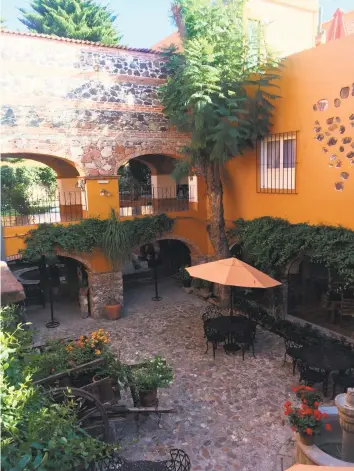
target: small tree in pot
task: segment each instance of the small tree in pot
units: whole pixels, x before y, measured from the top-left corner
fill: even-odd
[[[178,280],[180,280],[185,288],[190,288],[192,283],[192,279],[188,271],[186,270],[187,266],[179,268],[177,275]]]
[[[144,407],[152,407],[157,405],[157,388],[165,388],[169,386],[173,380],[173,370],[161,356],[157,355],[154,359],[150,360],[141,367],[133,372],[133,380],[139,392],[140,405]]]

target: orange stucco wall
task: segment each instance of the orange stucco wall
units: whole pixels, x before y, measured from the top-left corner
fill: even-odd
[[[251,219],[263,216],[282,217],[294,223],[301,222],[316,224],[340,225],[354,229],[354,168],[346,154],[354,150],[351,144],[354,140],[354,128],[350,124],[349,116],[354,113],[354,35],[322,46],[293,55],[287,59],[279,82],[280,88],[278,93],[282,98],[277,101],[273,120],[274,124],[272,133],[298,131],[296,180],[297,194],[271,194],[257,193],[256,182],[256,173],[257,169],[255,152],[249,152],[242,157],[238,157],[227,164],[227,175],[224,181],[225,189],[225,216],[229,225],[237,218]],[[339,127],[321,142],[315,139],[315,121],[318,120],[323,132],[328,131],[327,118],[339,117],[346,131],[342,134],[339,133]],[[349,98],[341,99],[340,107],[335,107],[334,100],[340,97],[340,89],[350,86]],[[313,110],[313,105],[323,99],[328,99],[328,109],[322,112]],[[334,153],[340,158],[341,168],[329,167],[329,156]],[[352,137],[351,143],[344,145],[345,152],[341,153],[339,149],[343,137]],[[329,147],[326,142],[332,136],[339,140],[335,146]],[[335,182],[341,182],[345,185],[343,191],[335,191]],[[345,181],[340,177],[341,172],[347,172],[350,177]],[[330,151],[325,154],[323,147]]]

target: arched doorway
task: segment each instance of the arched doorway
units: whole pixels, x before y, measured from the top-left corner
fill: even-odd
[[[175,289],[179,289],[175,276],[178,272],[179,268],[191,265],[192,261],[192,255],[190,247],[182,240],[171,238],[163,238],[150,243],[145,244],[134,251],[130,260],[126,262],[122,269],[123,279],[125,306],[135,301],[137,297],[145,297],[147,301],[153,295],[154,287],[155,267],[157,272],[159,286],[164,285],[168,286],[172,296]]]
[[[25,225],[31,225],[41,223],[52,223],[78,220],[83,216],[86,205],[85,193],[78,185],[79,170],[73,162],[62,157],[26,152],[22,153],[16,152],[5,152],[1,154],[2,162],[2,179],[1,183],[2,203],[1,214],[3,227]]]
[[[55,259],[45,259],[36,264],[24,262],[21,260],[8,264],[14,275],[23,286],[26,296],[25,304],[26,306],[27,318],[34,323],[35,327],[41,327],[49,320],[50,314],[50,304],[52,298],[54,316],[61,324],[73,320],[90,316],[89,286],[88,271],[84,263],[80,261],[70,257],[58,255]]]
[[[177,159],[168,155],[152,154],[148,154],[133,157],[124,165],[117,170],[120,177],[119,188],[120,186],[120,214],[122,217],[127,216],[149,215],[167,212],[177,212],[187,210],[191,208],[191,204],[197,202],[197,181],[196,177],[183,176],[177,180],[172,176]]]

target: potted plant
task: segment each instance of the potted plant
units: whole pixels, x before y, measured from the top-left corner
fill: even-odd
[[[169,386],[173,380],[173,370],[161,356],[157,355],[154,359],[150,360],[141,367],[137,369],[133,372],[133,381],[139,393],[140,405],[143,407],[153,407],[157,405],[157,392],[158,388],[164,388]]]
[[[105,317],[110,320],[117,320],[120,316],[122,308],[121,304],[115,300],[111,299],[105,304],[104,309],[105,313]]]
[[[183,286],[186,290],[187,292],[191,292],[191,289],[192,279],[189,273],[186,269],[187,266],[183,267],[180,267],[177,274],[177,278],[182,282]]]
[[[321,398],[314,388],[307,386],[299,386],[293,388],[293,392],[296,392],[297,399],[300,399],[301,403],[300,407],[294,407],[292,401],[286,401],[284,405],[284,413],[287,417],[293,431],[298,433],[301,441],[308,446],[312,445],[314,441],[314,436],[320,434],[323,419],[328,417],[327,413],[322,413],[318,408],[321,402]],[[325,424],[325,428],[330,431],[331,429],[331,424]]]
[[[211,291],[211,283],[208,281],[197,278],[193,280],[193,284],[196,290],[197,290],[197,294],[204,299],[208,299],[210,295]]]

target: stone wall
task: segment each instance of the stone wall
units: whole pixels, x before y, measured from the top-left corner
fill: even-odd
[[[91,313],[92,317],[97,318],[102,317],[105,304],[114,302],[123,305],[123,280],[121,272],[116,272],[96,273],[88,272],[88,278],[90,290],[90,299]]]
[[[0,84],[3,94],[1,117],[2,132],[1,143],[3,154],[36,153],[64,158],[74,162],[80,173],[88,176],[115,175],[119,166],[131,158],[141,155],[159,153],[178,157],[181,147],[187,143],[188,136],[179,133],[169,125],[158,99],[158,87],[165,81],[167,72],[165,62],[159,53],[115,47],[98,46],[88,42],[49,38],[32,34],[1,32],[2,75]]]

